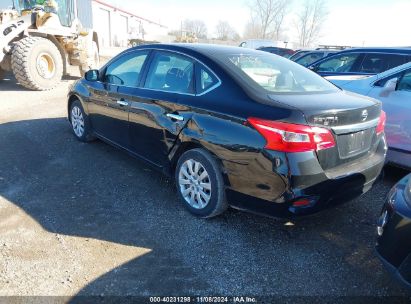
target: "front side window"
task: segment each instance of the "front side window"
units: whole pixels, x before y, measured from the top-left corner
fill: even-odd
[[[148,55],[148,51],[143,51],[139,52],[135,52],[124,55],[114,62],[107,67],[104,78],[104,82],[117,85],[132,87],[137,87],[139,83],[141,75],[141,71],[146,59]]]
[[[314,52],[316,53],[307,54],[299,58],[294,62],[296,62],[304,66],[307,66],[322,58],[323,58],[324,54],[323,52]]]
[[[337,72],[341,73],[348,72],[352,72],[353,70],[354,64],[359,57],[361,55],[357,53],[353,53],[351,54],[342,54],[334,56],[324,61],[317,66],[316,69],[317,72]]]
[[[403,55],[389,54],[367,54],[364,58],[359,71],[363,73],[370,73],[377,74],[385,71],[392,68],[396,67],[405,63],[405,58]]]
[[[268,91],[276,93],[294,93],[317,92],[327,92],[339,90],[335,86],[320,76],[299,65],[281,57],[274,56],[269,54],[265,55],[245,54],[239,54],[237,55],[228,55],[225,62],[229,62],[230,68],[236,74],[240,73],[241,78],[245,74],[250,79],[261,87]]]
[[[400,80],[397,87],[397,90],[402,91],[411,91],[411,70],[408,70],[403,76]]]
[[[165,52],[157,52],[154,57],[150,67],[144,87],[150,89],[179,93],[194,93],[194,83],[193,79],[194,69],[194,62],[190,59],[184,56],[177,54]]]

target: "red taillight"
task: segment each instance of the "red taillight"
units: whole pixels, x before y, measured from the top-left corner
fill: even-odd
[[[311,201],[307,199],[302,199],[300,200],[299,200],[295,202],[294,202],[292,206],[295,207],[305,207],[310,205],[311,203]]]
[[[332,133],[327,129],[316,127],[312,127],[305,125],[292,124],[280,122],[259,119],[257,118],[249,118],[248,121],[261,135],[263,135],[267,142],[265,148],[278,151],[287,152],[296,152],[317,151],[334,147],[335,143]]]
[[[377,135],[379,135],[384,132],[385,128],[386,120],[386,113],[383,111],[381,111],[381,116],[380,114],[379,122],[377,126],[376,131]]]

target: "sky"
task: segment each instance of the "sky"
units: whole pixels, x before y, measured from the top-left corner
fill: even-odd
[[[360,46],[411,46],[411,0],[326,0],[327,9],[329,13],[327,20],[324,24],[322,35],[318,42],[322,44]],[[149,0],[105,0],[133,11],[138,15],[163,23],[172,29],[178,29],[182,20],[187,18],[204,20],[209,30],[209,34],[214,35],[215,27],[219,20],[228,21],[241,35],[250,16],[248,5],[253,0]],[[294,24],[295,16],[301,8],[303,0],[293,0],[290,9],[290,13],[286,21],[286,35],[289,41],[298,41],[296,30]]]
[[[323,28],[322,35],[318,42],[320,44],[357,46],[411,46],[411,0],[326,0],[327,9],[329,13]],[[136,14],[168,26],[170,30],[179,29],[182,21],[186,19],[200,19],[206,23],[210,38],[215,34],[215,27],[220,20],[229,22],[237,31],[242,36],[245,26],[250,18],[249,4],[253,0],[124,0],[102,0],[108,3],[113,4]],[[285,21],[284,33],[290,42],[299,41],[294,24],[295,16],[301,8],[303,0],[291,0],[290,12]],[[0,7],[5,4],[12,0],[0,0]]]

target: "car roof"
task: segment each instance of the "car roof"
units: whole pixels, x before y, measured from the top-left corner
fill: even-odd
[[[135,47],[135,49],[159,49],[175,51],[187,52],[196,52],[200,54],[211,58],[215,57],[219,57],[219,55],[245,54],[252,54],[261,53],[261,51],[241,47],[210,44],[200,44],[178,43],[172,43],[168,44],[151,44],[140,46]]]
[[[323,49],[319,49],[319,50],[306,51],[306,54],[302,55],[304,56],[308,55],[312,53],[336,53],[341,51],[337,50]]]
[[[257,48],[257,50],[262,49],[284,49],[289,50],[288,48],[273,46],[264,46]]]
[[[374,47],[370,48],[351,48],[339,51],[339,53],[355,52],[370,53],[397,53],[402,54],[400,53],[407,54],[411,54],[411,47]]]

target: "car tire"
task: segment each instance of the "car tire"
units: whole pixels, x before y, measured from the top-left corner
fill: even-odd
[[[92,134],[91,126],[88,117],[85,113],[80,101],[76,100],[71,103],[70,108],[69,119],[73,133],[79,141],[84,142],[89,142],[95,140],[95,138]]]
[[[186,208],[195,216],[203,218],[209,218],[217,216],[223,213],[228,207],[225,195],[225,188],[221,168],[216,159],[210,153],[203,149],[193,149],[182,154],[177,163],[175,174],[175,179],[178,192]]]

